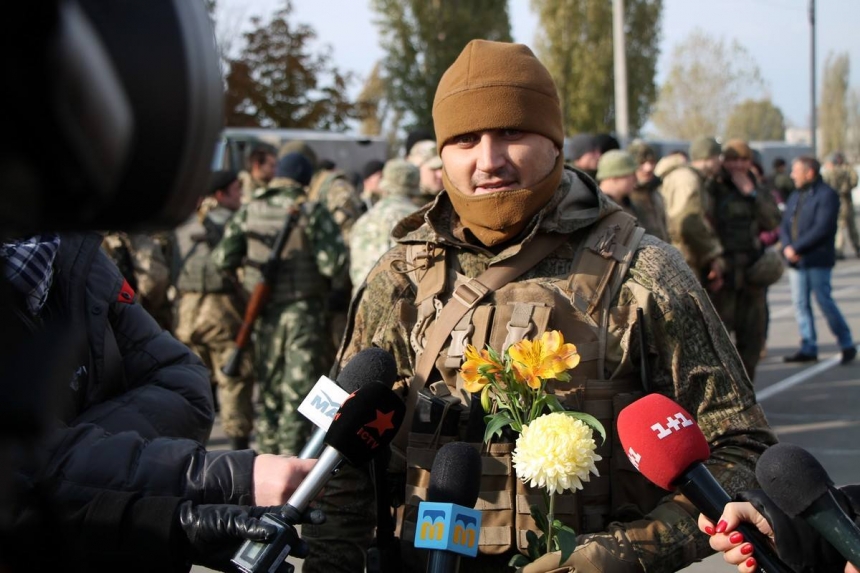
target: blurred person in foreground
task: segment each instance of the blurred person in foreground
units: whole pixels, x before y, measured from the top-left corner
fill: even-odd
[[[252,292],[262,276],[261,269],[270,256],[275,238],[284,229],[290,209],[298,209],[284,249],[268,302],[254,325],[255,376],[260,388],[261,411],[255,425],[258,448],[263,452],[296,454],[310,438],[312,424],[296,410],[314,384],[331,367],[333,348],[325,326],[327,306],[331,293],[342,288],[347,279],[347,251],[337,225],[324,203],[308,200],[305,189],[313,174],[313,167],[306,157],[294,151],[279,159],[275,177],[266,189],[258,189],[250,203],[242,207],[227,223],[223,237],[212,253],[212,259],[218,269],[231,274],[242,266],[245,290]]]
[[[659,191],[661,180],[655,173],[657,154],[653,147],[641,140],[635,140],[629,147],[627,151],[634,157],[638,166],[636,170],[636,184],[630,198],[636,209],[640,223],[651,234],[663,241],[669,242],[666,211],[663,199]]]
[[[794,353],[783,358],[787,362],[812,362],[818,359],[817,339],[810,297],[814,295],[831,331],[836,338],[842,353],[842,365],[854,360],[857,353],[849,327],[832,296],[832,269],[836,260],[834,243],[840,206],[839,195],[820,177],[820,164],[813,158],[803,156],[793,161],[791,175],[798,191],[791,196],[784,212],[780,230],[780,239],[784,255],[790,266],[789,272],[793,303],[801,339],[801,347]]]
[[[708,290],[715,292],[721,289],[725,264],[722,258],[723,248],[708,216],[708,198],[705,194],[705,182],[720,170],[721,147],[713,137],[701,136],[692,141],[690,149],[690,164],[680,155],[669,155],[658,163],[662,183],[660,191],[667,211],[668,231],[671,243],[680,251],[687,263]],[[672,157],[677,157],[676,161],[666,161]]]
[[[764,346],[767,309],[766,288],[781,276],[781,266],[777,267],[778,273],[762,273],[757,264],[760,260],[766,272],[772,264],[781,265],[773,252],[767,257],[759,236],[762,231],[769,231],[778,227],[781,214],[770,192],[759,188],[751,171],[753,153],[748,144],[741,139],[732,139],[723,144],[722,168],[705,185],[709,206],[708,215],[722,246],[725,265],[721,289],[711,289],[711,298],[727,330],[734,334],[736,346],[750,378],[754,380],[757,366]]]
[[[474,40],[440,79],[432,109],[446,186],[433,203],[403,220],[392,234],[398,244],[379,261],[355,296],[346,341],[340,352],[336,371],[363,349],[378,346],[396,357],[400,379],[395,387],[405,393],[410,382],[417,389],[429,382],[440,396],[450,393],[467,412],[478,402],[459,377],[465,343],[496,348],[558,328],[581,351],[581,363],[572,371],[573,383],[554,386],[561,403],[572,409],[601,408],[599,417],[610,435],[598,449],[600,476],[585,484],[583,491],[558,495],[556,516],[577,531],[579,548],[562,564],[556,552],[526,567],[526,571],[675,571],[710,553],[704,538],[694,534],[698,512],[684,496],[660,490],[635,471],[613,433],[618,409],[643,394],[639,359],[648,362],[651,389],[667,394],[694,413],[713,449],[708,468],[729,491],[748,489],[755,483],[754,464],[763,449],[775,442],[740,362],[705,293],[676,250],[646,234],[582,172],[565,167],[561,151],[564,139],[558,93],[548,71],[525,45]],[[304,526],[302,532],[311,547],[305,573],[361,571],[376,523],[373,482],[366,468],[347,468],[327,484],[320,506],[329,518],[324,526]],[[514,491],[515,475],[485,475],[483,519],[498,535],[480,535],[480,557],[469,561],[468,571],[500,571],[523,545],[529,528],[527,501]],[[409,419],[402,427],[412,434],[403,449],[394,442],[389,482],[400,487],[380,493],[415,509],[419,475],[435,452],[432,432],[417,431]],[[412,379],[422,352],[428,347],[427,331],[436,334],[438,309],[456,293],[471,310],[430,356],[431,374]],[[483,272],[513,265],[524,273],[488,293],[480,287]],[[400,523],[405,570],[423,569],[412,547],[415,520]],[[484,411],[478,406],[451,439],[480,440]],[[493,443],[498,455],[496,468],[510,468],[511,442]],[[637,325],[635,307],[644,309],[645,320]],[[649,353],[639,356],[644,331]],[[535,257],[526,262],[517,253]]]
[[[856,255],[860,259],[860,235],[857,230],[856,215],[853,202],[852,191],[858,184],[858,174],[851,165],[846,164],[844,154],[839,151],[833,153],[826,167],[822,172],[822,177],[825,183],[838,192],[840,204],[837,232],[835,240],[836,258],[840,259],[844,258],[844,246],[846,242],[845,235],[847,234]]]
[[[225,225],[242,204],[241,184],[235,172],[219,171],[213,173],[210,185],[211,193],[186,223],[177,228],[176,233],[181,263],[177,283],[179,295],[176,337],[194,351],[209,369],[220,408],[221,424],[233,450],[248,449],[253,423],[253,368],[250,350],[243,353],[237,376],[227,376],[222,371],[235,347],[234,341],[242,323],[246,301],[241,286],[219,270],[210,259],[210,254],[223,237]]]
[[[419,169],[408,161],[401,159],[391,159],[385,165],[379,187],[381,198],[373,208],[359,218],[353,229],[353,240],[350,246],[350,276],[354,289],[358,289],[363,283],[369,272],[380,258],[395,244],[390,234],[398,222],[417,210],[414,200],[420,193],[420,176]]]

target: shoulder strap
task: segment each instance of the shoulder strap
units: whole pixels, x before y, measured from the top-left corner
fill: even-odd
[[[489,268],[480,275],[462,284],[454,290],[451,298],[442,309],[430,332],[425,346],[418,359],[414,375],[409,384],[409,392],[406,402],[406,417],[392,443],[393,457],[401,456],[405,459],[406,447],[419,391],[424,387],[433,369],[436,359],[450,334],[462,317],[488,294],[507,284],[528,271],[552,252],[570,236],[566,234],[541,234],[523,246],[521,251],[507,260]]]

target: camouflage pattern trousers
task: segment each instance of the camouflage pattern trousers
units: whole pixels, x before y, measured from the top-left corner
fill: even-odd
[[[228,360],[235,346],[234,339],[242,320],[235,298],[230,294],[210,293],[183,293],[179,299],[176,337],[201,358],[211,373],[213,382],[217,387],[221,421],[225,434],[230,438],[248,438],[253,428],[253,366],[251,352],[245,352],[242,357],[239,374],[234,377],[225,376],[221,370]]]
[[[270,303],[257,323],[255,333],[255,366],[260,388],[261,411],[257,424],[257,442],[259,452],[292,455],[297,454],[309,439],[313,429],[312,425],[297,409],[303,399],[321,376],[328,373],[332,365],[334,355],[330,332],[326,325],[324,302],[320,299],[306,299],[283,304]]]
[[[766,341],[767,307],[766,290],[762,288],[747,286],[738,290],[725,287],[715,294],[711,293],[711,298],[715,308],[727,331],[734,336],[735,346],[751,381],[755,379],[755,370]]]
[[[856,223],[856,216],[852,200],[840,197],[840,208],[838,220],[838,228],[835,241],[836,254],[840,256],[844,254],[845,238],[845,234],[848,234],[851,244],[856,254],[860,257],[860,238]]]

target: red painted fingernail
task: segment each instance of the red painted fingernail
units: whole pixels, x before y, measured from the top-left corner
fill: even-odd
[[[745,563],[747,567],[752,568],[756,567],[757,563],[755,559],[753,558],[749,558]]]
[[[710,526],[706,526],[705,529],[705,533],[712,536],[716,533],[715,532],[714,527]]]
[[[739,532],[733,532],[729,538],[730,542],[736,544],[741,543],[744,539],[742,534]]]
[[[725,532],[727,528],[727,524],[724,520],[720,520],[716,527],[716,533],[723,533]]]
[[[741,553],[748,555],[752,553],[753,551],[753,546],[748,543],[742,546],[741,547]]]

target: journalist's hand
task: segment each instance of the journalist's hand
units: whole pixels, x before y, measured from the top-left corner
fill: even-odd
[[[253,472],[254,492],[254,503],[259,506],[276,505],[283,505],[302,482],[315,464],[317,460],[301,460],[295,457],[290,457],[267,454],[262,454],[255,457]]]

